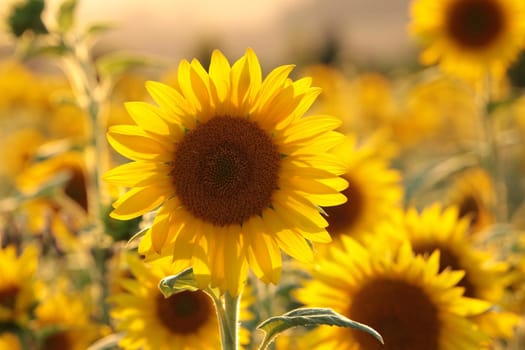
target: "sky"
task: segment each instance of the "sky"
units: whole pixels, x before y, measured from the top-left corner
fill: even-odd
[[[326,34],[334,35],[342,45],[342,51],[358,60],[383,60],[398,57],[411,48],[411,43],[406,30],[408,19],[409,0],[192,0],[81,0],[78,11],[79,27],[93,22],[109,22],[114,24],[116,29],[102,38],[98,48],[122,49],[169,57],[175,61],[193,54],[204,47],[216,47],[235,57],[241,56],[247,47],[252,47],[263,61],[273,65],[281,63],[292,54],[307,54],[325,43]],[[51,0],[50,8],[61,1]]]

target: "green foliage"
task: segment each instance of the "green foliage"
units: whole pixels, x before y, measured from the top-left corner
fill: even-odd
[[[184,270],[178,274],[169,276],[162,279],[159,284],[159,288],[163,295],[166,297],[185,291],[196,291],[199,289],[196,282],[194,277],[192,267]]]
[[[77,0],[65,0],[61,5],[58,12],[57,17],[58,24],[60,32],[66,32],[70,30],[74,25],[75,11],[77,4]]]
[[[133,240],[143,235],[148,229],[142,230],[130,238],[130,232],[137,232],[140,222],[142,218],[140,217],[128,220],[119,220],[111,218],[109,215],[112,209],[111,205],[107,205],[102,211],[102,218],[104,225],[105,231],[108,235],[112,237],[114,241],[124,241]],[[140,236],[136,237],[138,233]]]
[[[114,28],[114,26],[110,24],[106,23],[93,23],[89,25],[88,26],[84,32],[84,39],[88,40],[98,36],[99,35],[105,33],[110,30]]]
[[[135,54],[129,54],[118,52],[120,53],[111,53],[107,55],[100,57],[96,62],[97,70],[102,77],[116,77],[130,70],[152,64],[151,60],[147,58],[139,56]]]
[[[47,34],[48,30],[42,21],[41,16],[44,9],[44,0],[28,0],[14,6],[8,18],[8,24],[11,31],[16,37],[21,37],[26,32],[30,31],[36,34]]]
[[[261,329],[265,332],[265,336],[259,348],[261,350],[266,349],[271,342],[281,333],[291,328],[299,326],[315,326],[324,325],[344,327],[348,327],[369,333],[383,344],[383,340],[380,334],[369,326],[360,323],[349,319],[328,308],[299,308],[286,313],[281,316],[274,316],[262,322],[257,328]]]

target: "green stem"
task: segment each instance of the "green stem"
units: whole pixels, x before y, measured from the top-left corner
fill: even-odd
[[[239,340],[238,336],[239,330],[238,328],[239,324],[238,317],[239,319],[239,309],[240,295],[236,296],[231,296],[227,291],[222,298],[212,296],[215,306],[218,318],[222,346],[222,350],[239,350]]]
[[[494,116],[489,108],[492,102],[491,80],[488,77],[478,95],[481,134],[481,146],[480,153],[483,166],[491,176],[494,184],[494,194],[495,200],[494,206],[491,210],[497,223],[505,222],[507,218],[507,190],[505,181],[504,166],[501,155],[501,151],[498,143],[497,130],[494,130]]]
[[[101,167],[103,163],[102,157],[105,153],[104,126],[100,116],[102,104],[107,95],[107,89],[104,89],[97,79],[97,73],[93,63],[89,55],[89,50],[83,43],[76,41],[71,42],[62,37],[58,38],[62,44],[67,50],[63,60],[66,74],[69,80],[79,106],[87,113],[88,117],[89,128],[87,138],[87,143],[85,148],[86,164],[88,180],[88,208],[90,221],[97,231],[102,231],[101,213],[101,209],[103,202],[100,180]]]

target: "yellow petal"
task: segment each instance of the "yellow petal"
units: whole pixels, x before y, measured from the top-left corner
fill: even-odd
[[[146,84],[146,88],[155,101],[165,113],[162,114],[174,121],[174,122],[182,124],[185,128],[192,129],[195,127],[195,108],[175,89],[167,85],[153,81],[148,81]]]
[[[321,92],[321,88],[310,88],[302,95],[301,102],[297,106],[294,111],[290,112],[290,118],[284,119],[275,126],[276,130],[281,130],[288,126],[288,122],[295,121],[303,117],[308,110],[314,103]],[[299,86],[303,79],[294,82],[294,86]],[[308,79],[308,88],[310,83]]]
[[[231,68],[229,63],[226,57],[218,50],[214,50],[212,54],[209,70],[209,75],[212,82],[211,89],[216,97],[218,102],[223,102],[228,95],[230,87],[230,74]]]
[[[201,104],[201,114],[213,115],[213,111],[211,109],[214,107],[210,99],[210,88],[209,75],[197,59],[193,59],[191,63],[190,78],[192,90],[197,98]]]
[[[151,237],[152,247],[155,252],[160,254],[160,253],[169,233],[170,227],[170,221],[168,216],[162,217],[157,216],[153,225],[151,229]]]
[[[248,267],[245,252],[241,245],[240,236],[238,232],[239,228],[234,225],[229,225],[227,234],[223,237],[224,241],[225,257],[226,288],[232,296],[237,296],[243,288],[247,278],[247,273]]]
[[[134,160],[153,160],[170,161],[173,156],[172,154],[174,145],[166,144],[163,139],[155,137],[151,134],[149,134],[137,127],[128,125],[118,125],[110,127],[107,136],[109,142],[113,148],[124,156]]]
[[[178,80],[179,87],[183,95],[188,102],[193,106],[196,111],[200,111],[202,108],[202,104],[193,88],[192,84],[191,69],[192,71],[191,65],[187,60],[183,60],[179,63],[177,76]]]
[[[285,225],[276,214],[273,209],[268,209],[263,212],[263,220],[267,231],[275,237],[280,248],[288,255],[302,262],[309,262],[313,261],[313,253],[311,248],[308,244],[303,236],[291,230],[284,229]]]
[[[312,153],[310,154],[305,154],[289,155],[289,161],[295,161],[298,163],[303,163],[311,167],[323,169],[335,175],[341,175],[347,172],[347,165],[336,158],[327,154],[324,155],[324,158]]]
[[[323,218],[315,207],[305,199],[299,197],[288,191],[276,191],[272,203],[281,218],[284,216],[288,216],[295,222],[295,226],[299,227],[312,225],[322,228],[328,226],[328,222]]]
[[[210,283],[210,279],[211,273],[209,261],[209,248],[208,250],[209,234],[203,233],[195,237],[195,243],[192,250],[192,257],[191,259],[194,276],[198,284],[202,288],[207,287]]]
[[[161,135],[170,135],[170,129],[168,125],[165,120],[161,117],[161,113],[159,109],[152,105],[148,103],[142,102],[126,102],[124,105],[126,109],[132,118],[139,127],[149,132]]]
[[[251,103],[258,93],[261,88],[262,78],[262,72],[260,64],[256,55],[252,49],[248,48],[245,53],[248,70],[250,86],[249,89],[249,97]]]
[[[244,231],[244,237],[246,237],[249,253],[254,264],[262,274],[258,277],[264,282],[277,284],[280,278],[282,261],[281,260],[281,254],[278,246],[272,235],[268,235],[263,222],[260,217],[254,217],[247,223],[247,227]]]
[[[165,163],[158,162],[136,161],[135,162],[131,162],[121,165],[106,172],[103,176],[104,180],[113,184],[129,187],[142,187],[153,184],[157,184],[164,181],[170,181],[169,173],[170,169]]]
[[[288,76],[291,72],[294,69],[295,65],[284,65],[273,69],[264,80],[260,89],[260,93],[257,97],[255,109],[264,109],[265,105],[280,91],[283,85],[288,78]]]
[[[162,204],[171,193],[171,188],[151,186],[149,187],[137,187],[130,190],[117,200],[113,205],[116,208],[110,213],[111,217],[122,220],[128,220],[139,216],[155,209]]]
[[[248,95],[250,86],[250,75],[249,68],[246,62],[246,58],[247,57],[243,56],[233,64],[231,70],[230,74],[231,88],[231,95],[232,103],[238,110],[241,115],[243,115],[248,112],[244,110],[243,103],[247,100],[246,97]]]
[[[320,115],[318,116],[312,116],[303,118],[283,131],[282,135],[285,142],[293,142],[299,140],[309,139],[329,131],[334,130],[339,127],[342,123],[341,119],[328,115]]]

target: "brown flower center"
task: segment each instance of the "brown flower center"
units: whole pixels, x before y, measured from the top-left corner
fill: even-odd
[[[460,218],[469,217],[471,226],[475,226],[478,222],[480,218],[480,207],[478,201],[473,197],[469,195],[464,198],[459,205],[459,211],[458,215]]]
[[[464,266],[460,262],[459,257],[453,252],[449,249],[445,247],[441,247],[437,245],[429,244],[416,246],[413,249],[416,254],[427,255],[432,254],[437,248],[440,252],[440,263],[439,272],[441,272],[447,268],[454,270],[465,270]],[[464,295],[468,297],[476,297],[476,289],[469,279],[468,271],[467,270],[464,276],[458,283],[457,286],[463,287],[465,288]]]
[[[67,331],[59,331],[46,337],[42,344],[41,350],[71,350],[74,348],[72,340],[69,335]]]
[[[435,350],[439,349],[440,325],[437,308],[425,292],[419,287],[411,285],[403,281],[384,279],[375,279],[364,285],[354,297],[347,316],[359,322],[369,325],[380,333],[383,337],[385,342],[384,346],[370,335],[362,331],[352,330],[353,336],[360,345],[359,349],[374,350],[411,350],[416,349]]]
[[[213,306],[211,302],[210,297],[201,291],[184,291],[166,298],[160,292],[156,300],[156,308],[157,314],[162,324],[172,332],[183,335],[196,333],[209,319],[215,317]]]
[[[182,203],[191,214],[204,221],[217,226],[225,226],[233,224],[241,224],[253,216],[261,214],[266,207],[270,206],[272,194],[277,188],[280,165],[280,155],[270,136],[255,123],[247,119],[223,116],[219,116],[199,125],[185,135],[177,148],[171,173],[176,192]]]
[[[504,14],[497,1],[493,0],[455,0],[448,10],[445,27],[450,37],[454,39],[459,45],[468,49],[482,49],[492,44],[498,37],[504,29],[505,23]]]
[[[329,224],[327,229],[332,237],[349,232],[356,225],[363,213],[364,207],[364,197],[358,186],[350,179],[348,179],[349,185],[342,193],[347,197],[347,201],[343,204],[338,206],[323,208],[327,214],[327,220]]]
[[[3,307],[7,308],[12,309],[15,307],[17,297],[20,291],[20,287],[16,285],[8,285],[0,289],[0,306]]]
[[[77,203],[86,211],[88,210],[87,189],[86,181],[84,173],[82,169],[76,168],[71,168],[71,177],[67,183],[65,187],[65,193]]]

